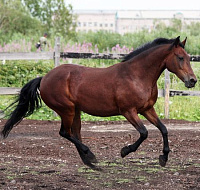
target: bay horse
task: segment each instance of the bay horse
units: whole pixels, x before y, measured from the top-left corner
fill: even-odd
[[[194,87],[197,81],[190,64],[190,57],[184,49],[187,37],[182,43],[179,36],[173,39],[158,38],[140,47],[129,54],[119,63],[106,68],[93,68],[70,64],[64,64],[57,67],[48,72],[44,77],[39,77],[32,80],[23,86],[16,101],[12,103],[9,107],[13,109],[1,132],[2,136],[6,138],[13,127],[17,125],[23,118],[28,116],[41,106],[42,99],[45,104],[59,115],[61,119],[61,126],[59,134],[70,141],[74,144],[84,164],[94,169],[97,168],[95,164],[97,161],[95,156],[86,145],[82,143],[81,134],[81,119],[80,117],[81,111],[96,116],[108,116],[123,115],[136,129],[139,132],[140,136],[136,142],[121,149],[121,157],[124,157],[130,153],[136,151],[140,145],[148,136],[148,132],[138,115],[142,115],[160,130],[163,138],[163,155],[159,155],[159,162],[161,166],[165,166],[168,159],[168,155],[170,151],[168,141],[168,132],[165,126],[158,117],[153,107],[157,99],[158,92],[157,85],[157,81],[162,72],[166,69],[175,74],[183,81],[188,88]]]

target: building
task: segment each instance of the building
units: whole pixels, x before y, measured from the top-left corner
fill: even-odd
[[[112,32],[115,32],[116,30],[116,19],[115,17],[116,11],[76,11],[75,14],[77,14],[78,17],[77,22],[77,31],[83,31],[88,32],[89,30],[93,31],[104,30]]]
[[[103,11],[78,11],[78,10],[74,12],[78,15],[77,22],[77,31],[84,31],[86,32],[90,30],[93,31],[104,30],[113,32],[117,32],[121,34],[138,31],[144,29],[151,31],[155,26],[155,22],[163,22],[166,26],[170,25],[171,20],[175,18],[181,20],[183,24],[189,24],[192,22],[200,22],[200,11],[194,10],[182,10],[184,11],[178,10],[135,10]]]

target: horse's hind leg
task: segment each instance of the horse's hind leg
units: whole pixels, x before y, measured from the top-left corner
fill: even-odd
[[[82,142],[81,133],[81,121],[80,114],[80,110],[76,109],[75,111],[75,115],[73,121],[71,129],[73,136],[81,142]]]
[[[75,112],[74,114],[65,114],[65,116],[62,116],[61,119],[62,119],[61,124],[61,128],[59,134],[63,137],[67,139],[73,143],[76,147],[83,162],[85,164],[94,169],[96,169],[96,166],[91,163],[96,163],[97,161],[94,154],[92,153],[88,147],[81,142],[78,138],[80,138],[79,134],[74,132],[74,135],[73,133],[72,126],[78,122],[73,120],[77,118],[77,116],[75,116]]]
[[[148,131],[147,130],[138,116],[136,111],[134,110],[130,110],[128,111],[123,114],[126,118],[137,130],[140,134],[140,136],[138,140],[133,144],[128,146],[123,147],[121,150],[121,154],[122,158],[129,154],[130,153],[136,151],[137,149],[143,141],[147,138],[148,134]]]
[[[164,167],[165,166],[168,159],[168,155],[170,151],[169,147],[168,138],[168,133],[167,129],[163,123],[161,122],[156,113],[154,109],[155,108],[152,108],[142,114],[153,124],[159,129],[163,137],[163,155],[160,155],[159,158],[160,165]]]
[[[72,127],[71,128],[73,136],[74,137],[77,139],[81,142],[82,142],[81,133],[80,134],[81,129],[81,125],[80,110],[76,109],[75,110],[75,115],[73,121]],[[93,163],[97,163],[96,157],[95,156],[89,149],[88,147],[88,149],[90,152],[90,154],[88,155],[91,162]],[[78,153],[82,154],[81,152]],[[84,154],[83,155],[84,157]]]

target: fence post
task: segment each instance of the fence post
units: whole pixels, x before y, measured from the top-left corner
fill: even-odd
[[[164,109],[165,118],[168,119],[169,119],[169,104],[170,90],[170,73],[166,68],[165,70],[165,83],[164,96],[165,100]]]
[[[60,65],[60,37],[56,37],[55,39],[54,54],[54,67],[56,67]],[[54,111],[53,110],[53,114],[56,118],[58,116],[56,112]]]
[[[54,55],[54,63],[55,67],[59,66],[60,62],[60,37],[56,37],[55,39],[55,43],[54,52],[55,50]]]

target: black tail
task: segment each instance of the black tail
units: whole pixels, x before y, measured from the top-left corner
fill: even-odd
[[[40,95],[38,91],[40,86],[40,84],[42,77],[37,77],[39,78],[36,78],[27,83],[21,90],[16,100],[10,105],[6,108],[6,110],[15,108],[9,116],[10,118],[8,119],[1,132],[1,133],[5,139],[6,138],[13,127],[20,123],[23,118],[28,116],[32,114],[36,108],[37,109],[40,108],[42,104]]]

